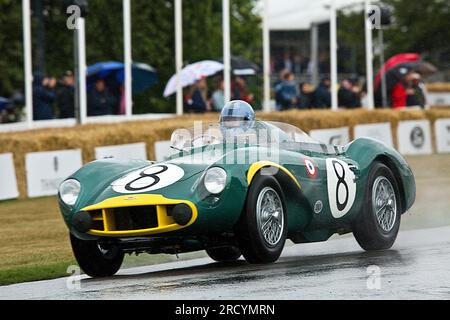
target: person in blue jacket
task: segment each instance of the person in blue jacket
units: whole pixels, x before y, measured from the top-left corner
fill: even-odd
[[[296,108],[299,94],[294,74],[292,72],[288,72],[283,75],[283,80],[275,87],[276,97],[277,106],[279,110],[287,110],[292,108]]]
[[[34,75],[33,88],[33,120],[48,120],[54,118],[53,108],[53,104],[55,100],[56,96],[55,89],[57,83],[55,78],[46,77],[39,73]]]

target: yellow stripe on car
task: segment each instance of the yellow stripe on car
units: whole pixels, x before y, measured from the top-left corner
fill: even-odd
[[[260,161],[252,164],[249,169],[247,175],[247,181],[249,186],[251,182],[251,181],[258,171],[265,167],[273,167],[277,168],[281,170],[289,176],[296,184],[300,189],[302,187],[296,178],[289,170],[282,166],[276,163],[269,161]]]

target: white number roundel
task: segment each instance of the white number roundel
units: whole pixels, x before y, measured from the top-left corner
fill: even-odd
[[[340,160],[332,158],[326,159],[327,175],[327,185],[330,208],[331,213],[334,218],[339,218],[345,215],[351,208],[354,202],[356,194],[356,190],[355,175],[349,168],[348,164]]]
[[[137,193],[146,192],[159,189],[170,185],[181,179],[184,175],[183,169],[178,166],[171,164],[155,164],[132,172],[121,178],[113,182],[112,185],[113,190],[119,193]]]

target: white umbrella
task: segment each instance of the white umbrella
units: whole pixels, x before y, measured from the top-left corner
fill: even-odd
[[[209,60],[204,60],[188,65],[181,70],[180,77],[182,88],[193,84],[197,81],[205,77],[210,76],[224,69],[224,65],[220,62]],[[164,92],[164,97],[170,96],[172,94],[176,92],[177,84],[177,76],[176,74],[171,77],[166,86]]]

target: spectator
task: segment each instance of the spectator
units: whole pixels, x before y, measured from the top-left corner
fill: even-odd
[[[341,83],[340,90],[339,88],[338,95],[338,100],[339,106],[346,108],[356,108],[361,106],[361,103],[358,90],[354,84],[350,79],[344,79]]]
[[[216,89],[213,93],[211,98],[212,102],[213,109],[214,111],[218,111],[220,112],[223,108],[225,103],[224,98],[224,82],[222,78],[218,78],[220,79],[217,79],[217,85]]]
[[[242,77],[236,77],[232,84],[232,100],[242,100],[250,104],[252,104],[254,98],[253,94],[249,93],[247,93],[247,85],[245,79]]]
[[[396,109],[405,108],[408,104],[408,96],[414,95],[414,90],[410,85],[413,80],[414,76],[414,71],[409,71],[402,80],[397,83],[393,88],[391,92],[391,104],[392,108]]]
[[[188,112],[199,113],[203,113],[209,110],[207,99],[206,97],[207,87],[206,79],[202,78],[195,83],[193,87],[193,92],[190,98],[187,102],[187,110]]]
[[[418,106],[422,108],[425,108],[426,104],[425,86],[421,80],[421,75],[418,73],[413,73],[411,77],[412,78],[410,83],[409,86],[410,89],[412,94],[408,95],[407,98],[407,106]]]
[[[292,73],[293,70],[293,63],[291,58],[291,54],[290,51],[288,51],[284,53],[283,64],[283,69],[285,69]]]
[[[56,96],[55,92],[55,88],[57,83],[55,78],[44,77],[39,74],[34,75],[33,92],[33,99],[34,103],[33,112],[33,116],[34,120],[46,120],[53,119],[53,105]]]
[[[297,107],[297,98],[299,94],[295,81],[295,75],[291,72],[289,72],[284,75],[283,81],[278,85],[277,85],[275,89],[276,93],[276,99],[277,105],[279,110],[285,110]]]
[[[63,76],[62,85],[57,92],[56,101],[57,101],[57,105],[59,109],[59,118],[74,118],[75,116],[74,103],[75,95],[74,82],[75,84],[74,77],[72,71],[66,71]]]
[[[322,79],[320,83],[315,90],[313,94],[313,107],[316,108],[330,108],[331,106],[331,94],[330,90],[331,82],[329,77],[326,77]]]
[[[308,83],[302,82],[304,83],[300,83],[299,88],[299,94],[297,107],[300,109],[309,109],[312,107],[313,95],[313,90],[312,86]]]
[[[113,94],[109,91],[103,79],[96,79],[95,86],[92,91],[89,92],[88,97],[88,116],[95,116],[108,115],[113,114],[116,109],[118,103],[117,103],[116,99]]]
[[[294,74],[300,74],[306,72],[308,67],[308,62],[306,58],[300,53],[294,56],[293,63],[293,70]]]
[[[286,74],[290,73],[289,72],[288,70],[284,69],[283,69],[279,71],[278,78],[275,82],[274,84],[274,88],[276,88],[285,78]]]

